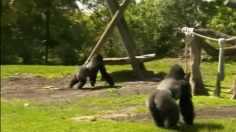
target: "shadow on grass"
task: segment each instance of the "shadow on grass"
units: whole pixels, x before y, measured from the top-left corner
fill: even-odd
[[[115,89],[122,88],[121,86],[98,86],[93,88],[91,87],[84,87],[81,89],[78,90],[85,90],[92,91],[104,89],[115,88]]]
[[[195,123],[195,124],[191,126],[184,125],[183,124],[179,130],[176,131],[181,132],[199,132],[203,130],[210,131],[214,131],[223,129],[224,127],[223,125],[215,123]]]
[[[141,79],[137,78],[133,70],[123,70],[119,71],[116,71],[109,74],[111,75],[115,82],[123,82],[138,81],[149,81],[158,82],[162,80],[163,80],[166,75],[166,73],[164,72],[155,73],[152,71],[143,71],[144,77],[145,75],[144,79]]]

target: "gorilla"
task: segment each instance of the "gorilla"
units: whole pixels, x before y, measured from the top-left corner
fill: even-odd
[[[69,88],[73,88],[74,85],[78,83],[77,89],[81,89],[85,84],[87,81],[87,77],[89,77],[90,71],[88,70],[90,69],[84,66],[81,67],[77,69],[76,70],[75,74],[71,80],[69,87]]]
[[[87,81],[87,78],[88,76],[92,87],[95,85],[98,71],[100,71],[101,75],[102,75],[102,79],[107,81],[108,82],[110,86],[114,86],[115,83],[114,82],[110,75],[107,72],[105,68],[105,66],[103,62],[103,59],[102,55],[97,53],[98,54],[93,55],[89,61],[88,64],[77,69],[74,76],[71,81],[69,87],[72,88],[76,83],[80,83],[78,85],[78,89],[80,89],[84,86]]]
[[[194,116],[195,116],[194,112],[194,108],[192,100],[191,88],[190,84],[187,79],[184,78],[188,76],[186,76],[183,69],[180,65],[176,64],[170,68],[169,72],[165,78],[155,90],[150,93],[149,94],[146,100],[146,104],[151,115],[153,117],[154,123],[157,127],[160,127],[170,129],[176,129],[179,127],[178,125],[180,113],[182,114],[184,122],[188,125],[192,125],[193,124]],[[176,100],[178,100],[179,98],[179,105],[177,105]]]
[[[114,86],[115,83],[114,82],[110,75],[107,72],[104,64],[102,55],[98,53],[94,54],[96,55],[93,55],[86,66],[88,69],[89,67],[90,72],[90,76],[89,77],[92,88],[93,86],[94,88],[94,84],[95,86],[98,71],[100,71],[102,77],[101,80],[103,80],[107,81],[110,86]]]

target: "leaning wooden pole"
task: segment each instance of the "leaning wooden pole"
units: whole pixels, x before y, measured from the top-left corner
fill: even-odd
[[[123,43],[125,47],[127,52],[127,49],[129,49],[133,52],[135,56],[140,55],[137,50],[137,48],[132,35],[130,31],[127,23],[124,17],[123,15],[120,20],[117,24],[117,26],[118,32],[120,37],[123,42]],[[114,16],[116,12],[119,8],[120,7],[118,1],[116,0],[106,0],[107,5],[109,10],[110,16],[112,17]],[[139,65],[142,70],[146,70],[146,69],[143,63],[139,63]]]
[[[100,39],[93,50],[90,55],[86,61],[84,65],[86,65],[92,56],[100,50],[100,49],[106,41],[114,28],[115,28],[116,24],[120,21],[120,19],[122,16],[125,10],[131,1],[132,0],[124,0],[117,11],[112,19],[108,25],[106,29],[102,35]],[[126,46],[126,50],[129,57],[130,58],[132,63],[131,64],[136,74],[140,79],[144,77],[141,70],[140,69],[140,68],[137,61],[136,61],[134,53],[132,52],[132,48],[127,48]]]
[[[115,27],[118,22],[122,16],[125,10],[131,1],[132,0],[124,0],[121,5],[119,9],[116,13],[112,19],[109,23],[107,27],[101,37],[92,51],[90,55],[86,61],[84,65],[86,65],[90,59],[95,53],[99,51],[108,38],[112,31]]]

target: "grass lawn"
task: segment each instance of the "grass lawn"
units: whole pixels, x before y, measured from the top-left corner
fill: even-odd
[[[1,131],[4,132],[123,132],[148,132],[153,131],[166,132],[170,132],[170,130],[156,128],[152,122],[133,122],[100,120],[93,122],[80,121],[80,122],[68,120],[70,117],[87,115],[108,114],[117,113],[121,109],[134,106],[136,108],[133,113],[146,113],[147,111],[145,104],[145,99],[147,95],[139,95],[112,97],[112,92],[110,97],[88,97],[69,101],[53,102],[37,102],[25,100],[9,100],[1,99]],[[49,78],[60,77],[66,74],[74,73],[77,66],[34,66],[12,65],[8,65],[4,66],[1,66],[1,78],[7,78],[13,75],[26,74],[30,74],[38,76],[44,76]],[[234,62],[229,62],[224,65],[226,66],[225,71],[226,75],[225,80],[222,84],[222,91],[221,98],[213,98],[202,96],[194,96],[193,101],[196,108],[207,108],[229,106],[236,105],[236,100],[230,100],[231,94],[226,94],[234,78],[232,73],[235,73],[236,66]],[[194,126],[189,126],[181,125],[181,132],[236,132],[236,125],[235,127],[236,118],[232,119],[204,119],[196,120]],[[209,63],[208,61],[201,64],[202,75],[204,82],[207,86],[211,95],[214,89],[215,81],[217,70],[217,62]],[[134,77],[131,71],[131,65],[126,65],[124,66],[106,66],[108,72],[113,73],[113,77],[117,80],[122,81]],[[173,59],[163,59],[152,62],[145,63],[147,69],[156,72],[167,72],[172,64],[180,61]],[[116,72],[122,70],[125,72]]]

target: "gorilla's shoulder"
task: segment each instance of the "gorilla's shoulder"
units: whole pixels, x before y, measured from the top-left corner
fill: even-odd
[[[176,64],[170,68],[169,72],[166,77],[167,78],[183,79],[185,78],[185,73],[183,69],[179,64]]]
[[[99,60],[103,60],[103,56],[99,53],[95,53],[92,57],[94,59]]]

